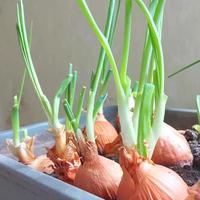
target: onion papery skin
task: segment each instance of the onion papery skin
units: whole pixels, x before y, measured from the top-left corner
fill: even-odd
[[[8,150],[15,156],[19,159],[18,160],[24,164],[31,164],[32,161],[36,158],[33,152],[33,146],[35,138],[33,137],[29,137],[27,138],[17,146],[15,146],[12,139],[9,139],[6,141],[7,143]]]
[[[154,164],[149,160],[141,158],[135,151],[134,149],[128,149],[122,148],[120,151],[120,164],[123,170],[123,175],[122,180],[119,186],[117,198],[119,200],[184,200],[187,196],[187,186],[180,176],[173,171],[165,167],[160,165]]]
[[[122,144],[121,136],[119,135],[113,125],[105,118],[103,114],[98,114],[97,118],[96,119],[94,127],[94,131],[96,138],[96,144],[98,148],[99,153],[103,155],[112,154],[117,154],[118,148],[123,145]]]
[[[64,125],[60,125],[62,126],[58,128],[49,128],[48,130],[53,136],[55,141],[54,150],[55,153],[57,157],[62,158],[65,156],[66,148],[67,135],[66,134],[65,127]]]
[[[81,161],[79,156],[76,142],[74,137],[74,133],[66,133],[66,142],[65,151],[59,156],[57,153],[55,145],[50,149],[48,149],[48,153],[47,156],[53,161],[54,165],[54,172],[60,180],[61,180],[68,183],[73,184],[77,171],[81,164]]]
[[[191,165],[193,160],[193,156],[191,152],[190,148],[184,136],[177,131],[177,130],[165,123],[163,123],[160,136],[155,147],[152,157],[152,160],[157,164],[168,166],[177,165],[182,166],[187,165]]]
[[[54,164],[46,155],[42,155],[38,157],[29,164],[30,167],[36,169],[38,171],[43,172],[47,174],[52,174],[54,171]]]
[[[19,159],[19,161],[28,166],[38,171],[43,172],[49,174],[53,173],[53,162],[45,155],[43,155],[36,157],[33,152],[34,139],[36,138],[32,137],[27,137],[26,139],[17,146],[14,145],[12,140],[7,140],[7,143],[9,151],[15,156]]]
[[[83,153],[84,157],[84,161],[83,165],[81,165],[77,173],[75,178],[74,185],[86,191],[96,195],[107,200],[112,200],[116,199],[117,192],[118,188],[122,175],[122,170],[119,164],[102,156],[98,155],[97,151],[96,146],[95,144],[91,142],[87,142],[85,145],[85,150]]]

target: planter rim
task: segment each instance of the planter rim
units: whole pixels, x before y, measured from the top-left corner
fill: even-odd
[[[85,198],[92,200],[101,200],[101,198],[100,198],[80,189],[76,187],[59,180],[46,174],[39,172],[8,157],[1,155],[0,156],[0,179],[4,178],[16,183],[19,187],[23,187],[23,189],[31,193],[36,193],[33,195],[37,196],[41,196],[42,193],[45,197],[50,197],[47,199],[52,199],[52,196],[53,197],[59,200],[67,200],[65,199],[73,200],[71,199],[78,200],[82,200]]]

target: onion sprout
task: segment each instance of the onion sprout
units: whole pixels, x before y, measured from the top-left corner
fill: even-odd
[[[24,88],[25,81],[27,73],[27,71],[25,67],[23,75],[19,92],[19,96],[15,95],[11,113],[11,118],[13,134],[13,142],[15,146],[18,146],[21,142],[20,137],[20,118],[19,114],[20,110],[20,105],[23,92]],[[32,37],[32,26],[33,24],[31,22],[31,26],[29,36],[29,44],[31,47]],[[28,135],[27,130],[25,129],[23,129],[21,130],[24,134],[24,140]]]
[[[19,132],[20,128],[19,119],[19,107],[18,100],[17,96],[14,96],[14,102],[12,108],[12,113],[11,117],[13,133],[13,141],[16,147],[17,146],[20,144],[20,136]]]
[[[144,122],[140,119],[144,117],[138,115],[142,114],[141,113],[141,109],[142,95],[145,84],[148,80],[155,85],[155,99],[151,100],[156,102],[152,103],[155,108],[156,117],[161,103],[162,101],[164,105],[165,99],[164,95],[164,67],[162,62],[163,58],[159,58],[161,59],[160,63],[156,63],[155,53],[152,47],[153,43],[151,34],[152,30],[151,31],[149,27],[146,34],[146,40],[145,42],[143,55],[141,68],[140,79],[138,86],[138,95],[136,98],[136,103],[134,116],[133,121],[138,137],[138,150],[144,152],[146,147],[143,141],[148,139],[153,141],[149,141],[150,147],[150,151],[153,151],[154,147],[159,136],[160,132],[158,128],[163,120],[162,118],[157,122],[158,126],[156,124],[157,118],[154,119],[155,124],[153,124],[154,130],[149,129],[150,134],[150,138],[144,138],[143,135],[139,133],[140,129],[138,129],[139,124]],[[161,39],[163,13],[165,1],[152,1],[149,7],[149,16],[152,15],[152,19],[157,27],[157,40]],[[141,6],[144,10],[144,5],[141,1]],[[162,57],[162,51],[160,56]],[[165,105],[163,108],[165,109]],[[156,110],[157,106],[157,112]]]
[[[73,76],[72,74],[67,75],[67,77],[62,82],[59,87],[54,98],[53,104],[52,106],[47,98],[44,94],[40,85],[33,63],[30,51],[30,49],[27,37],[25,22],[23,4],[22,0],[21,0],[19,5],[18,3],[17,6],[17,31],[18,35],[19,43],[23,57],[26,67],[27,70],[30,77],[36,93],[40,101],[42,107],[48,119],[49,123],[49,125],[55,128],[59,128],[62,126],[61,125],[58,119],[58,115],[60,102],[61,97],[71,80]]]
[[[99,86],[99,92],[98,96],[102,96],[106,95],[107,90],[108,86],[109,78],[111,74],[112,70],[109,68],[108,70],[107,67],[109,67],[108,62],[108,60],[106,56],[105,55],[102,69],[101,80]],[[118,18],[119,14],[119,10],[121,2],[121,0],[115,0],[115,6],[113,15],[112,20],[111,27],[109,33],[108,39],[108,43],[112,46],[113,41],[116,28]],[[103,103],[99,109],[98,113],[103,113],[103,105],[104,105]],[[107,30],[107,26],[109,25],[109,18],[107,18],[107,20],[105,30]],[[112,5],[110,1],[110,6]]]
[[[69,103],[69,99],[67,98],[64,99],[64,109],[66,113],[67,116],[66,116],[68,123],[69,125],[70,123],[70,127],[72,126],[73,131],[74,129],[75,134],[76,134],[79,127],[80,120],[83,107],[84,100],[86,89],[86,87],[84,86],[82,86],[81,91],[79,95],[77,107],[76,113],[74,115],[73,110],[72,104]]]
[[[77,108],[76,115],[76,119],[78,124],[79,124],[81,116],[81,115],[83,108],[84,99],[86,90],[86,87],[84,86],[83,85],[79,96]]]
[[[132,95],[131,81],[127,74],[127,69],[129,50],[131,31],[131,23],[132,1],[126,0],[125,13],[124,38],[123,43],[122,61],[119,73],[114,57],[113,55],[108,40],[101,31],[95,21],[87,5],[85,0],[76,0],[79,5],[91,28],[94,32],[105,51],[108,59],[109,60],[114,77],[117,93],[118,112],[119,112],[123,145],[130,147],[137,146],[140,153],[145,154],[144,139],[148,139],[150,150],[150,157],[158,139],[163,120],[164,118],[165,106],[167,98],[164,92],[164,64],[163,53],[161,43],[161,32],[163,12],[165,1],[152,1],[150,5],[150,12],[142,0],[135,0],[135,1],[142,11],[148,23],[148,30],[143,56],[141,71],[136,97],[136,106],[133,115],[133,120],[129,113],[129,108],[128,104]],[[151,72],[154,82],[151,84],[147,84],[150,75],[150,70],[155,72]],[[146,94],[150,95],[150,100],[147,101]],[[145,130],[149,130],[141,134],[141,130]],[[149,67],[151,63],[155,67]],[[145,114],[147,110],[149,114]],[[140,108],[142,104],[144,107]],[[145,124],[147,119],[147,125]],[[154,111],[155,117],[153,114]]]
[[[69,85],[66,89],[65,99],[66,98],[67,98],[69,103],[70,103],[70,106],[73,107],[75,92],[76,88],[77,76],[77,71],[74,71],[73,73],[73,66],[70,62],[69,67],[69,74],[73,74],[73,76],[72,80]],[[71,125],[67,117],[66,118],[66,130],[70,132],[72,129]]]
[[[12,129],[13,133],[13,142],[15,146],[18,146],[21,142],[20,136],[20,132],[23,132],[23,139],[25,139],[28,135],[27,130],[25,129],[20,129],[20,105],[23,92],[24,85],[26,76],[26,69],[25,69],[23,74],[23,78],[22,79],[19,94],[19,98],[16,94],[13,99],[13,104],[11,114]]]
[[[82,132],[79,127],[79,118],[75,117],[75,116],[69,103],[67,99],[65,99],[64,102],[64,108],[69,121],[74,131],[76,139],[78,140],[76,141],[82,140],[83,138]],[[85,92],[83,89],[81,93],[84,92]],[[83,94],[80,94],[80,99],[82,95]]]
[[[134,142],[134,136],[133,132],[134,132],[131,120],[129,117],[128,102],[123,89],[116,63],[109,44],[107,39],[104,35],[100,30],[93,17],[85,1],[86,0],[77,0],[77,1],[90,26],[95,33],[106,53],[108,59],[110,63],[111,67],[113,73],[117,91],[118,107],[119,114],[122,118],[123,122],[121,123],[123,127],[123,132],[125,127],[125,132],[122,133],[123,142],[128,146],[133,146]]]
[[[97,115],[93,112],[95,111],[95,113],[97,109],[95,109],[95,97],[97,92],[97,88],[100,80],[100,77],[102,73],[104,61],[106,54],[103,48],[101,48],[98,62],[96,70],[96,72],[92,74],[91,81],[90,89],[88,98],[87,111],[86,121],[87,137],[89,141],[95,142],[94,129],[94,116]],[[110,2],[107,17],[107,22],[106,22],[104,34],[102,33],[100,33],[106,37],[104,38],[109,38],[111,32],[111,28],[114,27],[115,21],[113,18],[114,17],[115,5],[115,0],[110,0]],[[105,88],[105,86],[109,76],[109,72],[108,71],[108,75],[104,76],[107,77],[104,82],[102,87]],[[84,7],[87,9],[88,9],[86,3],[83,3]],[[93,18],[92,20],[90,17],[91,21],[95,22]],[[105,96],[105,94],[101,94],[101,96]],[[104,92],[104,88],[103,91],[101,92]],[[101,107],[97,108],[100,109]],[[112,32],[114,32],[113,29]]]

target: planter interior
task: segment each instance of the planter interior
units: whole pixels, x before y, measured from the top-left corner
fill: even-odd
[[[16,161],[14,157],[7,151],[5,141],[6,138],[11,138],[12,134],[12,131],[3,131],[0,135],[0,153],[2,154],[0,157],[0,195],[1,199],[30,199],[28,200],[36,199],[41,200],[45,199],[60,200],[64,200],[71,199],[79,200],[87,199],[89,200],[102,199],[93,195],[48,175],[38,172]],[[170,109],[166,109],[165,122],[171,125],[177,129],[184,129],[191,128],[197,121],[196,113],[192,110]],[[27,126],[28,132],[30,136],[37,135],[36,139],[35,148],[36,154],[41,154],[45,152],[44,146],[49,147],[53,145],[53,139],[50,134],[46,134],[46,128],[49,126],[46,122],[33,125]],[[105,115],[109,121],[111,121],[114,125],[115,118],[117,114],[117,106],[110,106],[105,108]],[[85,118],[86,117],[82,116],[81,121],[82,127],[85,123]],[[12,188],[12,192],[8,192],[8,188]]]

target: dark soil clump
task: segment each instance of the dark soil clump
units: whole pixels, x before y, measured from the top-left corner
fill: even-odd
[[[174,166],[168,167],[178,173],[184,180],[189,186],[191,186],[197,182],[200,178],[200,134],[196,131],[192,129],[187,129],[183,135],[184,135],[191,149],[193,156],[193,162],[192,166],[186,166],[182,167],[178,166]]]
[[[194,158],[193,162],[193,166],[200,170],[200,135],[197,131],[193,130],[186,130],[184,135],[188,142],[192,152]]]
[[[171,166],[173,167],[168,167],[173,170],[180,175],[187,184],[189,186],[191,186],[197,182],[200,178],[200,170],[195,168],[192,166],[186,166],[182,167],[178,166]]]

